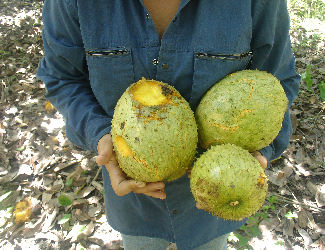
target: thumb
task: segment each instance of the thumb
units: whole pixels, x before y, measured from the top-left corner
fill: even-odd
[[[108,154],[99,154],[96,158],[96,163],[99,165],[104,165],[108,163],[109,159],[109,158]]]
[[[113,151],[113,147],[112,143],[111,136],[110,134],[105,134],[99,141],[97,147],[98,155],[96,158],[96,163],[99,165],[103,165],[107,164],[112,156]]]

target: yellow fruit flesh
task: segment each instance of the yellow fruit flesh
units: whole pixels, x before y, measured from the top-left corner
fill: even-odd
[[[143,105],[148,106],[163,105],[167,103],[168,101],[167,96],[163,95],[161,86],[158,81],[146,80],[143,78],[139,81],[138,81],[136,85],[132,88],[131,92],[133,96],[134,99]]]
[[[133,154],[132,150],[131,149],[126,142],[121,136],[116,136],[115,142],[117,149],[121,154],[121,155],[125,157],[132,156]]]

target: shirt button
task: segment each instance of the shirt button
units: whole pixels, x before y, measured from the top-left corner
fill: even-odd
[[[176,215],[177,214],[177,210],[175,210],[177,209],[173,210],[173,214]]]
[[[158,59],[153,59],[152,61],[153,65],[156,65],[154,66],[158,65],[159,62]]]
[[[150,16],[147,12],[146,17],[147,21],[150,17]]]
[[[165,63],[163,64],[162,65],[163,70],[164,69],[168,69],[168,65],[169,64]]]

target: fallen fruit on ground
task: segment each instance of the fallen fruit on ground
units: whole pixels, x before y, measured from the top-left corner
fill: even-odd
[[[195,154],[198,139],[197,128],[193,112],[187,102],[176,89],[169,85],[160,81],[142,79],[130,86],[123,94],[116,105],[113,116],[111,133],[114,147],[119,165],[124,172],[131,178],[140,181],[148,182],[165,181],[172,181],[184,175],[193,162]]]
[[[21,201],[20,201],[16,204],[15,211],[14,210],[15,223],[19,224],[17,223],[27,222],[29,221],[32,214],[32,204],[30,200],[29,199],[25,199]]]
[[[265,200],[267,192],[267,180],[263,169],[257,160],[246,150],[234,145],[229,144],[213,146],[201,155],[194,164],[191,174],[190,183],[192,193],[197,203],[205,210],[216,216],[230,220],[241,220],[252,215],[261,208]]]
[[[211,145],[229,143],[237,145],[252,152],[260,149],[270,144],[278,134],[281,129],[284,115],[288,107],[288,101],[285,93],[279,80],[271,74],[263,71],[253,70],[242,70],[229,75],[213,86],[204,96],[201,100],[195,113],[198,125],[199,139],[200,143],[203,148],[207,148]]]

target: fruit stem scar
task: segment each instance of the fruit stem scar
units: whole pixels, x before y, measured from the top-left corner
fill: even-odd
[[[238,204],[239,206],[239,201],[232,201],[234,202],[230,202],[229,205],[233,207],[237,206]]]

